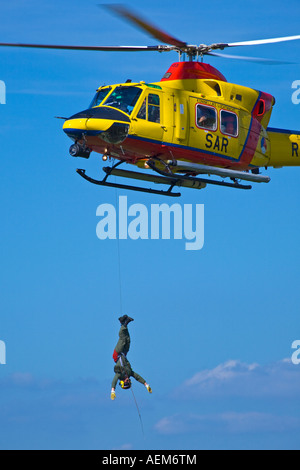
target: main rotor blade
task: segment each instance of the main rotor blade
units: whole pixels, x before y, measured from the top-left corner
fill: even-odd
[[[295,35],[297,36],[292,36],[277,38],[265,39],[261,40],[243,41],[244,42],[227,43],[225,47],[247,46],[257,45],[270,44],[284,42],[296,40],[300,40],[300,35]]]
[[[162,31],[155,26],[150,24],[149,22],[143,19],[122,5],[116,4],[102,4],[98,6],[103,7],[112,12],[128,20],[132,23],[148,33],[154,38],[167,44],[175,46],[179,48],[186,47],[187,43],[177,39]]]
[[[213,52],[208,52],[207,55],[223,58],[228,59],[239,60],[257,63],[262,63],[268,65],[283,65],[292,64],[292,62],[281,61],[270,59],[261,58],[244,56],[238,56],[225,54],[221,54]]]
[[[33,48],[44,49],[67,50],[95,51],[123,52],[122,51],[128,52],[147,51],[158,51],[160,52],[173,50],[167,46],[79,46],[57,45],[51,45],[33,44],[11,43],[0,43],[0,47],[14,47]]]

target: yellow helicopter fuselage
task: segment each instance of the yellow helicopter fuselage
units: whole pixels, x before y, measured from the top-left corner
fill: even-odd
[[[197,62],[179,62],[173,64],[160,82],[149,84],[144,82],[119,84],[100,88],[90,108],[73,116],[64,123],[64,130],[67,135],[90,150],[143,167],[148,159],[155,157],[167,161],[180,161],[245,171],[266,167],[297,166],[300,160],[300,133],[270,128],[268,126],[275,100],[270,94],[235,84],[228,83],[223,75],[211,66]]]

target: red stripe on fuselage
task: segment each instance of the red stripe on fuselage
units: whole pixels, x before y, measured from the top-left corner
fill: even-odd
[[[161,143],[147,139],[139,138],[128,136],[122,145],[122,149],[116,146],[112,146],[107,144],[99,145],[99,138],[91,137],[87,137],[87,145],[94,151],[101,154],[106,153],[114,155],[123,160],[133,163],[140,159],[144,159],[156,156],[162,159],[174,159],[178,160],[182,159],[197,163],[220,166],[231,168],[247,169],[253,158],[257,147],[261,126],[259,122],[253,119],[247,142],[238,159],[230,156],[227,157],[216,153],[190,147],[165,143]]]
[[[255,154],[259,140],[262,126],[261,125],[255,118],[252,118],[251,126],[250,129],[250,133],[249,131],[247,142],[242,152],[240,159],[241,162],[245,168],[248,168]]]
[[[174,159],[178,160],[182,159],[197,163],[241,169],[248,169],[256,151],[260,136],[261,128],[261,124],[254,118],[252,118],[251,125],[248,135],[243,148],[241,149],[238,157],[228,156],[206,150],[168,143],[164,143],[140,137],[138,138],[129,135],[123,143],[122,148],[104,143],[100,145],[99,137],[91,136],[86,136],[86,144],[94,151],[101,154],[106,153],[114,155],[123,160],[133,163],[140,159],[144,159],[156,156],[162,159]]]

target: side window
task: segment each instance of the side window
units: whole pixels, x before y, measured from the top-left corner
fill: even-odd
[[[137,118],[146,120],[147,118],[147,98],[145,98],[139,112],[138,111]]]
[[[148,120],[152,122],[160,123],[160,99],[158,95],[154,94],[149,94],[148,99]]]
[[[233,137],[237,137],[238,135],[238,120],[237,115],[231,112],[223,110],[221,110],[221,131],[222,133]]]
[[[147,120],[151,122],[160,123],[160,98],[158,95],[154,94],[149,94],[147,98],[146,97],[144,101],[137,116],[137,118]]]
[[[197,104],[196,113],[196,121],[197,127],[213,131],[216,131],[218,126],[217,119],[217,112],[215,108],[208,106],[200,104]]]

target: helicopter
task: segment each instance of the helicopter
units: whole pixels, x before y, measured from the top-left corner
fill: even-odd
[[[100,5],[129,21],[164,44],[153,46],[73,46],[30,44],[0,43],[0,46],[114,52],[176,52],[179,56],[178,62],[173,63],[159,81],[152,83],[131,81],[99,87],[89,107],[67,118],[63,117],[63,131],[73,142],[69,150],[70,156],[86,159],[94,152],[101,154],[103,162],[112,161],[111,166],[103,166],[103,178],[95,179],[87,175],[84,169],[75,170],[81,177],[93,184],[176,197],[182,196],[175,188],[180,187],[184,188],[203,189],[208,185],[213,185],[246,190],[252,189],[251,183],[270,183],[270,177],[261,173],[261,169],[300,165],[300,132],[268,127],[276,99],[271,94],[229,82],[222,73],[204,61],[204,56],[230,58],[246,58],[217,53],[228,48],[250,46],[300,40],[300,35],[244,42],[191,45],[178,39],[153,25],[123,5]],[[157,189],[139,185],[118,183],[108,180],[110,176],[168,186],[168,189]],[[247,58],[264,62],[276,62],[266,59]],[[132,164],[136,169],[119,168]]]

